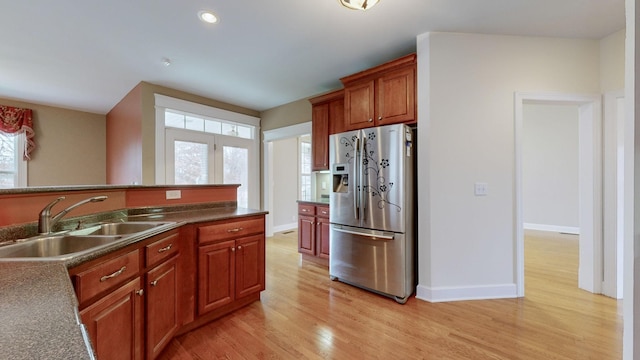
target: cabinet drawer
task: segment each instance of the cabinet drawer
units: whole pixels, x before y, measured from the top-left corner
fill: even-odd
[[[329,218],[330,214],[329,210],[329,206],[316,206],[316,216],[320,217]]]
[[[145,247],[146,261],[146,267],[151,266],[171,257],[178,252],[178,234],[174,234],[150,244]]]
[[[118,286],[133,276],[137,275],[140,270],[139,250],[136,250],[118,257],[76,275],[76,290],[79,302],[81,303],[108,289]]]
[[[235,220],[227,221],[205,226],[198,227],[198,241],[200,244],[234,238],[242,237],[247,235],[260,233],[264,233],[264,217],[252,218],[241,220]]]
[[[299,214],[310,215],[315,215],[315,206],[313,205],[303,204],[299,204],[298,206]]]

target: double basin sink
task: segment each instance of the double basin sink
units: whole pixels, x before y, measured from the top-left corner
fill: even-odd
[[[78,230],[74,230],[62,233],[35,236],[12,244],[0,247],[0,260],[16,259],[43,260],[64,260],[90,252],[105,248],[114,243],[136,236],[140,236],[158,231],[163,227],[173,224],[172,222],[161,222],[141,221],[139,222],[117,222],[101,224]]]

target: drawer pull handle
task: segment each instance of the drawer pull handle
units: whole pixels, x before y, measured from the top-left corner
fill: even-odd
[[[233,233],[238,232],[243,230],[243,228],[241,227],[238,228],[230,229],[227,230],[228,233]]]
[[[143,296],[144,292],[144,290],[142,289],[135,291],[136,294],[140,296]]]
[[[308,209],[302,209],[303,212],[308,212]]]
[[[156,286],[158,282],[158,280],[153,280],[155,281],[151,281],[150,284],[152,286]]]
[[[172,244],[169,244],[168,246],[158,249],[158,253],[166,252],[167,251],[171,249],[172,248]]]
[[[325,215],[329,212],[326,211],[322,211],[320,212]]]
[[[123,266],[122,268],[115,272],[109,275],[102,276],[100,279],[100,282],[103,282],[109,279],[116,277],[120,275],[126,270],[126,266]]]

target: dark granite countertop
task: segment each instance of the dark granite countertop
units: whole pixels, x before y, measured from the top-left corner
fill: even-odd
[[[3,358],[16,360],[25,359],[93,359],[93,353],[84,334],[84,329],[79,320],[76,297],[65,266],[60,263],[32,262],[0,263],[0,317],[0,347]]]
[[[191,210],[188,206],[177,211],[163,212],[163,208],[126,210],[128,221],[165,221],[173,223],[143,237],[138,236],[114,243],[107,248],[65,261],[0,261],[0,330],[0,347],[3,357],[10,359],[94,359],[84,327],[79,320],[77,300],[68,274],[67,269],[147,238],[161,232],[167,231],[188,223],[195,223],[266,214],[266,211],[231,207],[196,208]]]
[[[316,198],[308,200],[297,200],[298,203],[305,203],[319,205],[329,205],[330,200],[329,200],[328,196],[327,198],[322,197],[320,198]]]

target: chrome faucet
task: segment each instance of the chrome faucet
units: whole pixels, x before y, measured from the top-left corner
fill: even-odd
[[[64,196],[58,198],[47,205],[42,209],[39,215],[38,230],[39,234],[47,234],[51,233],[51,229],[70,211],[75,208],[86,203],[93,202],[98,202],[106,200],[108,196],[98,196],[89,198],[72,205],[65,209],[60,212],[54,216],[51,215],[51,211],[52,207],[65,198]]]

